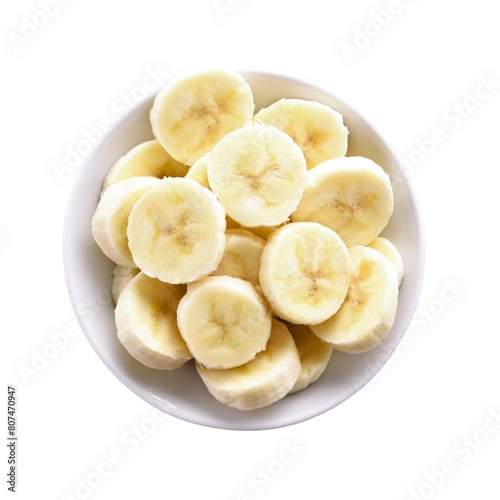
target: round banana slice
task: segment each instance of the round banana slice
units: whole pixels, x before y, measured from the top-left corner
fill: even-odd
[[[299,378],[290,392],[291,393],[299,392],[318,380],[327,367],[333,350],[333,347],[316,336],[307,325],[297,325],[288,323],[287,326],[294,340],[300,356],[302,370]]]
[[[181,163],[191,166],[202,156],[208,152],[228,133],[233,131],[252,119],[254,111],[254,102],[251,88],[241,75],[229,69],[210,69],[184,72],[175,75],[164,84],[156,95],[150,114],[150,119],[154,135],[171,156]]]
[[[256,227],[246,228],[254,234],[263,239],[266,240],[269,236],[278,226],[254,226]]]
[[[292,222],[307,221],[314,221],[329,227],[338,233],[348,247],[356,245],[368,245],[386,226],[392,214],[394,205],[392,188],[389,176],[382,168],[370,159],[362,157],[347,157],[325,161],[308,172],[306,185],[303,196],[297,209],[291,216]]]
[[[207,172],[208,156],[209,158],[210,153],[207,153],[196,161],[189,169],[185,177],[196,181],[204,187],[210,190],[210,186],[208,181]]]
[[[400,285],[402,281],[404,274],[404,266],[403,262],[402,257],[397,248],[391,241],[386,238],[382,237],[376,237],[368,246],[377,250],[383,254],[389,261],[395,265],[398,277],[398,284]]]
[[[134,177],[116,183],[109,187],[103,194],[92,217],[91,227],[93,238],[104,254],[115,263],[121,266],[134,267],[135,265],[129,247],[127,233],[128,217],[134,205],[149,189],[161,182],[159,179],[151,177]]]
[[[332,230],[314,222],[289,223],[277,229],[269,237],[262,253],[259,278],[262,290],[277,315],[281,318],[295,324],[311,324],[320,323],[334,314],[343,302],[348,290],[351,273],[351,265],[349,253],[341,238]]]
[[[157,140],[152,140],[137,145],[116,161],[106,176],[103,183],[103,192],[111,185],[121,180],[136,176],[147,176],[156,177],[160,179],[164,177],[181,177],[187,174],[188,167],[172,158],[159,143]]]
[[[386,337],[392,327],[395,318],[398,300],[398,281],[396,269],[380,252],[370,247],[354,246],[349,251],[352,263],[352,277],[347,296],[339,310],[330,318],[320,324],[312,325],[311,329],[318,337],[332,345],[334,349],[351,353],[360,353],[373,349]]]
[[[273,318],[270,337],[265,350],[257,354],[255,358],[244,365],[228,369],[209,369],[195,362],[198,372],[209,391],[218,401],[228,406],[242,410],[252,410],[264,407],[276,402],[286,396],[293,387],[301,373],[301,365],[299,355],[293,339],[286,326]]]
[[[124,266],[115,265],[114,269],[111,289],[113,301],[116,305],[119,296],[125,287],[132,278],[141,271],[136,267]]]
[[[342,115],[331,108],[318,102],[300,99],[284,98],[260,110],[254,117],[254,122],[267,124],[276,127],[289,135],[303,151],[307,162],[307,168],[310,169],[323,162],[330,159],[344,157],[347,151],[348,143],[348,128],[344,125]]]
[[[133,358],[150,368],[171,370],[181,366],[193,358],[179,332],[176,321],[176,312],[178,304],[187,289],[182,285],[172,285],[147,276],[141,271],[125,286],[118,298],[115,314],[118,338]]]
[[[224,210],[212,192],[191,179],[170,177],[159,181],[158,185],[148,191],[134,206],[130,213],[127,231],[130,249],[135,265],[148,275],[172,284],[187,283],[208,275],[216,269],[224,253],[226,223]]]
[[[227,276],[211,276],[190,284],[187,292],[180,302],[177,311],[177,319],[180,332],[197,362],[209,368],[230,368],[241,365],[254,358],[257,353],[265,349],[271,330],[271,312],[251,284],[241,279]]]
[[[266,241],[246,229],[240,228],[238,229],[230,229],[226,231],[226,241],[224,254],[217,268],[211,275],[225,275],[243,279],[250,282],[254,285],[259,285],[259,280],[260,258],[265,245]]]
[[[304,156],[301,150],[286,133],[267,125],[254,125],[242,128],[226,135],[214,148],[208,160],[208,179],[212,190],[225,208],[228,215],[241,225],[246,227],[263,226],[276,226],[284,222],[296,208],[302,196],[305,184],[307,168]]]

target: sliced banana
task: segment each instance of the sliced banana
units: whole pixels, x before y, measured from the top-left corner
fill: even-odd
[[[299,353],[302,368],[301,373],[290,393],[299,392],[318,380],[327,367],[330,360],[333,347],[316,336],[307,325],[298,325],[287,323],[287,326],[294,340]]]
[[[187,174],[189,167],[173,159],[158,142],[157,140],[152,140],[137,145],[120,158],[115,163],[106,176],[103,183],[103,192],[111,185],[121,180],[136,176],[147,176],[160,178],[172,176],[173,177],[181,177]]]
[[[332,230],[314,222],[290,223],[276,229],[269,237],[262,253],[259,277],[262,290],[277,315],[281,318],[295,324],[313,324],[320,323],[333,315],[340,307],[347,293],[351,275],[351,265],[349,253],[341,238]]]
[[[148,191],[134,206],[130,213],[127,231],[130,249],[135,265],[148,275],[172,284],[187,283],[208,275],[216,269],[223,255],[225,243],[225,230],[226,226],[224,210],[212,192],[191,179],[170,177],[160,180],[158,185]]]
[[[394,205],[392,188],[389,176],[378,164],[365,157],[346,157],[326,161],[308,171],[306,187],[303,196],[297,209],[291,216],[292,222],[307,221],[315,221],[332,229],[338,233],[348,247],[356,245],[368,245],[386,226],[392,214]]]
[[[196,181],[204,187],[210,190],[210,186],[208,181],[207,172],[208,156],[209,158],[210,153],[207,153],[196,161],[189,169],[185,177]]]
[[[244,280],[227,276],[210,276],[204,279],[191,283],[185,296],[181,299],[177,311],[177,321],[181,334],[197,362],[209,368],[230,368],[241,365],[254,358],[257,353],[265,349],[271,330],[271,312],[252,285]]]
[[[209,392],[222,404],[245,411],[263,408],[316,382],[327,369],[333,350],[359,354],[374,348],[387,337],[394,323],[404,268],[402,257],[395,245],[381,235],[395,209],[390,176],[369,157],[347,157],[348,131],[339,112],[319,102],[283,97],[254,115],[255,106],[251,88],[240,74],[228,69],[197,69],[173,75],[157,93],[149,115],[154,139],[137,145],[116,161],[104,179],[100,199],[92,219],[92,234],[98,246],[115,264],[111,286],[118,339],[131,356],[150,369],[173,370],[191,360]]]
[[[168,370],[178,368],[190,360],[192,356],[178,330],[176,319],[176,312],[178,304],[185,292],[185,285],[172,285],[147,276],[141,271],[126,285],[118,298],[115,314],[118,338],[130,355],[147,367]]]
[[[133,177],[116,183],[109,187],[103,194],[92,217],[92,234],[95,241],[105,255],[118,265],[131,267],[135,266],[129,247],[127,233],[128,217],[134,205],[148,190],[162,182],[158,179],[151,177]]]
[[[398,284],[400,285],[402,281],[404,274],[404,266],[402,257],[396,246],[392,242],[386,238],[382,237],[377,237],[373,240],[372,240],[368,246],[377,250],[383,254],[391,262],[395,265],[398,277]]]
[[[214,147],[208,161],[208,178],[212,191],[216,194],[230,217],[244,227],[264,226],[276,226],[284,222],[296,208],[302,196],[306,178],[306,163],[302,151],[286,133],[267,125],[254,125],[245,127],[228,134]]]
[[[341,307],[333,316],[322,323],[311,326],[311,330],[321,339],[331,344],[334,349],[351,353],[360,353],[375,348],[387,335],[391,329],[395,318],[398,300],[398,281],[396,269],[380,252],[370,247],[354,246],[349,251],[352,262],[352,277],[347,296]]]
[[[254,122],[271,125],[285,132],[301,147],[306,159],[308,170],[329,159],[344,157],[347,151],[348,141],[348,128],[344,125],[342,115],[331,108],[318,102],[300,99],[283,98],[267,107],[260,110],[254,117]]]
[[[119,296],[125,287],[132,278],[140,272],[139,268],[128,266],[123,266],[115,265],[113,272],[113,276],[111,289],[113,302],[116,304]]]
[[[254,226],[256,227],[246,228],[247,229],[257,236],[265,240],[269,237],[272,232],[280,226]]]
[[[226,231],[226,240],[224,253],[219,265],[212,275],[225,275],[243,279],[250,282],[254,285],[259,285],[259,280],[260,258],[265,245],[266,241],[246,229],[240,228],[238,229],[231,229]]]
[[[181,163],[191,166],[202,156],[208,152],[228,133],[251,121],[254,111],[253,95],[250,87],[241,75],[229,69],[207,69],[178,73],[168,80],[157,93],[150,115],[150,119],[154,135],[171,156]]]
[[[301,373],[302,369],[298,352],[293,339],[286,326],[273,318],[270,337],[265,351],[258,353],[254,359],[241,366],[228,369],[209,369],[195,362],[198,372],[209,391],[218,401],[228,406],[242,410],[253,410],[262,408],[276,402],[286,396],[293,387]]]

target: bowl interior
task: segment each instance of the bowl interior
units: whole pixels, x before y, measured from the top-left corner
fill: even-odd
[[[128,354],[117,339],[110,288],[114,265],[102,253],[93,240],[91,232],[91,219],[97,205],[103,180],[107,172],[118,158],[134,146],[153,137],[149,120],[149,113],[154,96],[147,99],[126,115],[102,141],[78,172],[68,203],[63,236],[63,252],[65,275],[71,302],[82,329],[97,354],[119,380],[144,400],[162,411],[190,422],[217,428],[251,430],[276,428],[304,421],[333,408],[348,398],[367,383],[382,367],[396,348],[408,326],[415,310],[423,278],[423,242],[420,223],[411,189],[396,158],[376,131],[356,111],[324,89],[286,76],[267,73],[241,71],[253,90],[257,110],[283,97],[300,98],[318,101],[330,106],[343,114],[344,121],[349,130],[348,156],[360,155],[369,157],[384,167],[391,179],[395,197],[394,212],[389,224],[383,232],[399,249],[405,265],[405,275],[401,285],[397,316],[391,332],[380,346],[366,353],[354,355],[334,351],[328,367],[320,379],[305,390],[288,396],[268,407],[248,412],[232,409],[221,404],[210,394],[197,374],[192,362],[175,371],[163,371],[146,368]]]

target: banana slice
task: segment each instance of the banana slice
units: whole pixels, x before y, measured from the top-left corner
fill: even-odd
[[[265,349],[271,330],[271,313],[261,298],[250,283],[241,279],[227,276],[211,276],[190,284],[186,295],[181,299],[177,311],[177,319],[180,332],[196,360],[205,366],[211,368],[230,368],[241,365],[254,358],[257,353]]]
[[[355,246],[349,250],[352,262],[352,277],[347,296],[339,310],[330,318],[323,323],[311,326],[311,330],[321,339],[329,343],[337,350],[352,353],[361,353],[374,348],[387,336],[393,324],[395,318],[398,300],[398,282],[396,268],[381,253],[371,247]]]
[[[138,145],[133,148],[120,158],[116,162],[109,171],[104,180],[103,185],[103,192],[111,185],[121,180],[136,176],[148,176],[160,178],[167,177],[181,177],[187,174],[189,167],[173,159],[158,142],[157,140],[151,140]]]
[[[202,156],[211,150],[226,134],[235,130],[251,120],[254,112],[254,104],[253,95],[250,87],[240,74],[228,69],[209,69],[178,73],[167,81],[157,93],[150,115],[150,119],[154,135],[160,143],[177,161],[191,166]]]
[[[130,213],[127,231],[130,249],[135,265],[148,275],[172,284],[187,283],[208,275],[216,269],[223,255],[225,243],[225,230],[226,226],[224,210],[212,192],[191,179],[170,177],[159,181],[159,185],[150,189],[134,206]]]
[[[286,396],[293,387],[301,373],[301,365],[299,355],[293,339],[286,326],[273,318],[270,337],[265,351],[258,353],[254,359],[241,366],[228,369],[209,369],[195,362],[198,372],[209,391],[218,401],[228,406],[242,410],[252,410],[262,408],[276,402]]]
[[[260,110],[254,117],[254,122],[267,124],[276,127],[289,135],[303,151],[307,162],[307,168],[310,169],[323,162],[330,159],[344,157],[347,151],[348,143],[348,128],[344,125],[342,115],[331,108],[318,102],[299,99],[292,99],[284,98]]]
[[[386,238],[382,237],[376,237],[368,246],[377,250],[383,254],[389,261],[395,265],[398,277],[398,285],[400,285],[402,281],[404,274],[404,266],[403,262],[402,257],[397,248],[391,241]]]
[[[217,268],[211,275],[225,275],[242,279],[250,282],[254,285],[259,285],[259,276],[260,260],[266,241],[245,229],[242,228],[238,229],[231,229],[226,231],[226,241],[224,254]]]
[[[267,125],[250,125],[228,134],[214,147],[208,161],[208,178],[211,188],[225,208],[228,215],[241,225],[246,227],[263,226],[276,226],[284,222],[296,208],[303,194],[307,170],[304,156],[301,150],[286,133]]]
[[[124,266],[115,265],[114,269],[111,289],[113,302],[116,304],[119,296],[125,287],[132,278],[141,271],[136,267]]]
[[[332,230],[314,222],[303,222],[284,225],[273,232],[269,237],[262,253],[259,277],[262,290],[277,315],[281,318],[295,324],[311,324],[320,323],[333,315],[343,302],[348,290],[351,273],[351,264],[348,250],[339,236]]]
[[[92,234],[95,241],[105,255],[118,265],[131,267],[135,266],[129,247],[127,233],[128,217],[135,203],[151,188],[162,181],[152,177],[134,177],[114,184],[107,189],[103,194],[92,217]]]
[[[179,332],[176,321],[176,312],[178,304],[185,292],[185,285],[172,285],[147,276],[141,271],[127,284],[119,296],[115,312],[115,320],[119,339],[130,355],[147,367],[158,369],[171,370],[181,366],[193,358]]]
[[[347,157],[326,161],[307,172],[307,181],[303,196],[297,209],[291,216],[292,222],[307,221],[314,221],[329,227],[338,233],[348,247],[359,245],[368,245],[386,226],[393,212],[393,193],[391,183],[388,175],[382,168],[370,159],[362,157]]]
[[[189,170],[185,176],[187,178],[194,180],[204,187],[210,190],[207,174],[207,168],[208,160],[210,153],[207,153],[196,161],[189,169]]]
[[[301,364],[301,373],[290,393],[299,392],[318,380],[327,367],[333,350],[332,346],[318,338],[307,325],[298,325],[287,323],[287,326],[294,340],[299,353]]]
[[[257,236],[265,240],[269,237],[272,232],[280,226],[255,226],[257,227],[245,228],[246,229],[247,229]]]

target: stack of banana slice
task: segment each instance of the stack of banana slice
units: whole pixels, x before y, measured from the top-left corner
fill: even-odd
[[[130,355],[150,369],[174,370],[191,360],[210,393],[223,404],[243,410],[262,408],[315,382],[325,370],[333,349],[356,354],[376,347],[388,335],[394,321],[404,266],[397,248],[380,234],[392,215],[394,202],[390,178],[380,165],[365,157],[346,157],[348,133],[340,113],[318,102],[284,98],[256,113],[251,88],[239,73],[226,69],[185,71],[169,79],[157,94],[149,116],[155,139],[134,147],[109,169],[92,222],[92,235],[103,253],[116,264],[112,289],[118,338]]]

